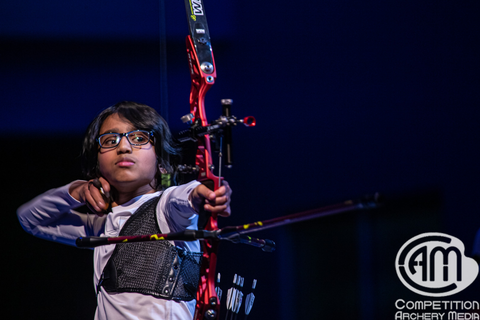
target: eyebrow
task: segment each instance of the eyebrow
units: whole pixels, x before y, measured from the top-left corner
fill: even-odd
[[[111,133],[120,133],[118,128],[113,128],[111,129],[106,130],[103,132],[99,133],[99,136],[104,134]],[[136,129],[132,127],[133,129],[127,131],[125,132],[137,131],[135,130],[139,130],[141,129]]]
[[[117,128],[113,128],[111,129],[103,131],[105,132],[100,132],[99,135],[102,135],[108,133],[118,133],[119,130]]]

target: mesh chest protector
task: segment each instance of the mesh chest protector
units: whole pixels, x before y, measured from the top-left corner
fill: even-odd
[[[167,241],[150,241],[146,242],[140,242],[116,244],[114,251],[103,271],[99,286],[103,286],[107,292],[133,292],[150,295],[164,299],[189,301],[195,298],[200,276],[201,253],[194,253],[172,245]],[[144,203],[136,211],[125,223],[118,236],[154,234],[161,233],[156,216],[156,207],[160,197],[156,197]]]

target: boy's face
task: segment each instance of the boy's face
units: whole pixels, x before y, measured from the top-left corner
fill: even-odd
[[[100,148],[98,155],[98,162],[101,175],[119,192],[132,192],[142,194],[152,191],[150,184],[154,186],[153,180],[155,176],[157,163],[154,146],[150,143],[139,146],[132,146],[129,142],[126,137],[123,137],[117,147],[108,149]],[[121,117],[117,114],[113,114],[104,121],[100,129],[99,135],[106,133],[124,133],[139,129],[134,127],[131,123]]]

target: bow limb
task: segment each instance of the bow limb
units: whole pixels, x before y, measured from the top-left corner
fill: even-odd
[[[193,32],[191,27],[191,34],[186,38],[187,53],[189,61],[191,80],[190,103],[190,120],[193,127],[205,127],[209,124],[206,115],[204,102],[206,93],[215,82],[216,74],[216,70],[209,40],[208,34],[203,33],[204,37],[199,39],[195,39],[197,35]],[[214,240],[202,240],[203,256],[203,260],[200,273],[200,281],[197,292],[197,301],[195,315],[195,320],[210,319],[217,319],[220,311],[220,304],[215,289],[215,276],[217,259],[218,241]],[[204,184],[212,190],[217,190],[220,186],[219,179],[212,172],[212,155],[209,135],[197,138],[196,167],[198,171],[198,180]],[[212,231],[218,229],[216,214],[211,214],[204,229]],[[200,61],[199,56],[205,59],[205,61]],[[204,32],[209,29],[203,27]],[[206,27],[206,19],[204,23]]]

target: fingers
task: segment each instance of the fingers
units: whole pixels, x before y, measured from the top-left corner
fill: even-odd
[[[108,182],[103,178],[102,177],[97,179],[92,180],[93,186],[94,186],[100,191],[101,195],[105,198],[110,199],[110,186]]]
[[[110,186],[106,180],[102,178],[98,178],[100,179],[95,179],[91,180],[87,183],[85,192],[84,193],[85,197],[85,201],[90,208],[96,213],[101,214],[105,212],[109,208],[110,198]]]
[[[201,184],[195,188],[198,196],[202,199],[209,200],[213,201],[216,197],[216,196],[215,192],[206,187],[205,185]]]
[[[212,191],[202,184],[197,187],[197,195],[205,200],[204,209],[213,213],[216,213],[221,216],[230,216],[230,197],[232,192],[228,184],[225,180],[223,184],[218,190]]]

